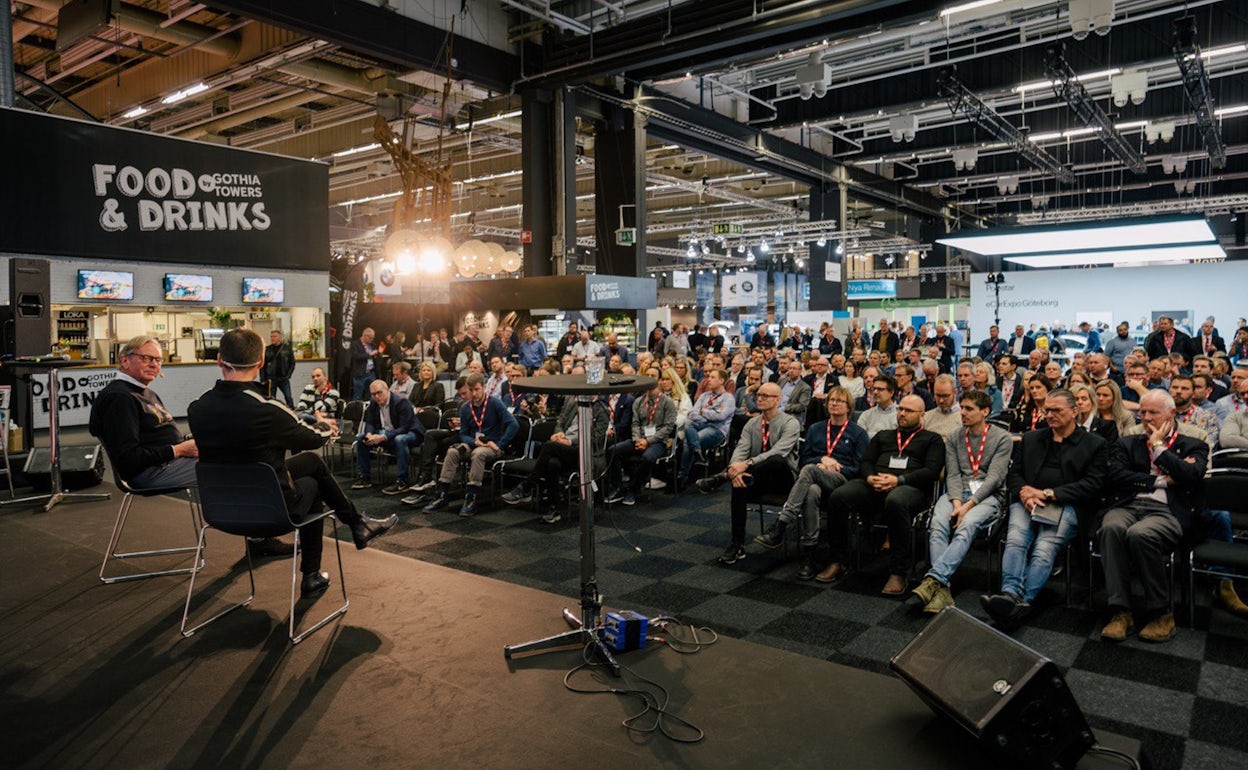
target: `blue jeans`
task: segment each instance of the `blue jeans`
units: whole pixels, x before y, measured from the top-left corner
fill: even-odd
[[[1063,506],[1059,524],[1055,526],[1032,523],[1031,516],[1021,503],[1016,502],[1010,506],[1008,529],[1002,564],[1002,590],[1030,603],[1039,593],[1049,579],[1057,554],[1076,535],[1078,528],[1076,511],[1070,505]]]
[[[352,400],[358,401],[364,399],[364,394],[369,383],[376,378],[369,373],[353,378],[353,393]]]
[[[398,435],[379,444],[370,446],[361,441],[356,443],[357,455],[357,469],[359,477],[366,478],[371,475],[371,454],[374,449],[381,449],[394,452],[396,459],[396,476],[399,481],[407,481],[410,455],[410,445],[414,443],[419,446],[423,439],[422,435],[415,432]]]
[[[691,470],[694,460],[695,452],[704,448],[712,448],[723,442],[724,436],[718,429],[708,426],[699,429],[690,424],[686,424],[681,452],[681,458],[679,474],[680,478],[687,478]]]
[[[935,579],[943,585],[948,586],[952,575],[959,567],[979,533],[988,529],[1000,516],[1000,503],[994,495],[974,506],[963,515],[957,527],[951,532],[950,519],[953,509],[953,502],[947,494],[941,496],[935,505],[929,529],[929,558],[931,566],[926,575]],[[962,501],[969,499],[971,495],[969,489],[964,489]]]

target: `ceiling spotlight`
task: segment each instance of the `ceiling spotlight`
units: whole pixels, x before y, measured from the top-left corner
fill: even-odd
[[[973,148],[967,149],[960,149],[952,151],[952,158],[956,171],[969,171],[975,167],[978,157],[978,149]]]
[[[689,258],[693,258],[697,256],[697,252],[691,242],[686,251],[686,256]]]
[[[746,249],[746,247],[744,243],[739,243],[737,247],[738,254],[739,253],[744,253]]]
[[[745,258],[747,263],[754,263],[755,259],[755,255],[751,251]]]
[[[855,237],[850,240],[850,249],[854,249],[859,247],[860,243],[859,238]]]
[[[1175,121],[1158,121],[1156,122],[1151,122],[1145,126],[1145,134],[1147,141],[1151,144],[1159,140],[1168,142],[1173,139],[1176,127]]]
[[[895,255],[890,254],[885,257],[884,261],[886,265],[890,267],[894,266],[895,262]]]
[[[844,255],[844,241],[837,243],[835,251],[837,255]]]
[[[827,240],[825,236],[821,235],[816,242],[817,246],[821,248],[826,246]]]
[[[1183,156],[1177,155],[1166,155],[1162,157],[1162,163],[1163,171],[1168,174],[1173,173],[1182,173],[1186,170],[1187,161]]]
[[[800,269],[804,267],[804,262],[801,258],[797,258],[795,262],[796,267]]]
[[[701,247],[702,254],[706,255],[710,253],[710,246],[704,243]]]
[[[889,128],[891,136],[893,142],[899,143],[904,140],[909,142],[914,140],[918,126],[918,115],[910,114],[890,117],[889,122]]]
[[[760,250],[764,252],[770,252],[770,247],[767,241],[763,240],[760,244]]]
[[[1148,88],[1148,82],[1147,73],[1136,69],[1128,69],[1118,75],[1111,77],[1111,92],[1114,105],[1120,108],[1125,107],[1128,101],[1137,106],[1143,104]]]

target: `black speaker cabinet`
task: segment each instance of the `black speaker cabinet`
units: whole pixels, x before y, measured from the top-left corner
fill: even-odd
[[[61,477],[63,487],[68,490],[84,489],[101,484],[104,472],[104,452],[100,444],[74,446],[64,445],[60,446],[61,460]],[[27,457],[23,472],[28,482],[36,491],[48,491],[51,486],[50,456],[47,447],[38,447],[31,450]]]
[[[890,666],[936,712],[952,718],[984,744],[1008,757],[1015,766],[1048,770],[1073,767],[1094,744],[1094,735],[1055,663],[954,607],[941,612],[891,661]]]
[[[49,264],[47,260],[13,258],[9,260],[10,280],[10,306],[12,310],[12,352],[18,356],[29,356],[46,355],[51,349],[52,338],[50,308],[50,281]]]

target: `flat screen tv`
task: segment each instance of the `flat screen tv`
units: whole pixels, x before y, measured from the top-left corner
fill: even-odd
[[[284,302],[284,279],[278,278],[254,278],[244,277],[242,285],[242,303],[257,304],[280,304]]]
[[[210,302],[213,298],[213,280],[211,276],[190,274],[164,274],[164,292],[165,300],[171,302]]]
[[[133,300],[134,292],[134,273],[125,271],[90,270],[78,270],[77,298],[85,300]]]

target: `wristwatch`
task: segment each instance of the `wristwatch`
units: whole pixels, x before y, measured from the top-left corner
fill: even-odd
[[[1045,499],[1050,501],[1055,500],[1055,493],[1052,488],[1048,488],[1043,491]]]

